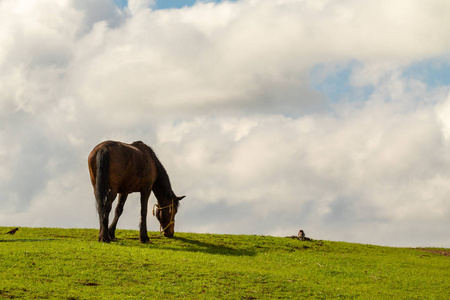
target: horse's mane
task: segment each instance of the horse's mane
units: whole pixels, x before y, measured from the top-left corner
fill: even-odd
[[[141,141],[137,141],[132,144],[134,146],[143,145],[147,147],[152,158],[155,162],[158,174],[153,186],[153,191],[157,199],[163,201],[164,199],[168,199],[173,200],[174,205],[178,209],[179,205],[179,201],[172,189],[170,180],[168,175],[164,167],[151,147],[145,144]]]

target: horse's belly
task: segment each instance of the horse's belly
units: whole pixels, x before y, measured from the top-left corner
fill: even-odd
[[[127,186],[123,186],[119,187],[118,192],[119,193],[124,194],[128,194],[136,192],[139,192],[141,189],[136,186],[131,186],[125,185]]]
[[[137,180],[125,182],[123,182],[119,185],[118,189],[118,193],[125,194],[127,194],[135,192],[139,192],[143,190],[148,186],[150,186],[150,184],[146,184],[146,183],[138,179]]]

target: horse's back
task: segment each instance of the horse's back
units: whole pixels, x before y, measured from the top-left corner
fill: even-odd
[[[89,156],[89,163],[92,183],[96,181],[91,176],[95,177],[96,163],[96,156],[100,150],[106,151],[109,156],[109,180],[111,188],[120,193],[129,193],[139,191],[146,186],[151,187],[156,177],[156,167],[151,154],[151,148],[147,146],[142,142],[136,142],[129,144],[113,141],[106,141],[101,143],[94,148]]]

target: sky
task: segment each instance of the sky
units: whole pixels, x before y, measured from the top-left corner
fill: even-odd
[[[170,176],[175,194],[186,196],[176,217],[176,231],[185,232],[290,236],[303,229],[309,238],[403,247],[450,247],[450,18],[450,2],[443,0],[401,0],[397,1],[319,0],[156,1],[146,0],[0,0],[0,177],[0,226],[98,228],[98,217],[86,159],[94,146],[105,140],[133,141],[142,140],[154,149]],[[139,229],[139,194],[131,194],[117,228]],[[155,231],[160,227],[156,219],[148,214],[148,229]],[[152,195],[149,206],[157,201]]]

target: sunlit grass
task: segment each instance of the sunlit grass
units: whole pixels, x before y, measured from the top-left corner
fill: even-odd
[[[376,246],[324,241],[302,242],[297,240],[264,236],[177,233],[174,238],[156,238],[157,232],[149,233],[151,244],[140,244],[137,231],[118,230],[116,242],[106,244],[97,242],[97,230],[87,229],[22,228],[13,236],[1,234],[9,229],[0,227],[0,254],[1,258],[0,297],[7,298],[104,299],[184,298],[193,299],[225,298],[229,299],[318,298],[341,298],[450,299],[450,260],[448,256],[421,251],[417,249],[380,247]]]

